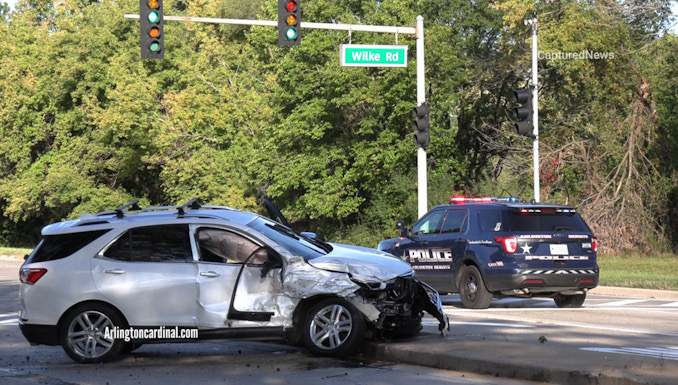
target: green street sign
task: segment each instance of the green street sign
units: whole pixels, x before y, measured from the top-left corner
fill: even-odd
[[[407,67],[407,54],[408,46],[404,45],[360,45],[342,44],[340,47],[340,56],[341,66],[370,67]]]

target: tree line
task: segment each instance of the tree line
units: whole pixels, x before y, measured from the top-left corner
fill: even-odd
[[[297,228],[316,231],[324,238],[375,247],[379,239],[394,236],[396,219],[416,220],[416,159],[411,112],[416,103],[414,58],[406,68],[351,68],[339,66],[339,45],[350,41],[347,31],[304,30],[300,47],[279,47],[275,28],[165,21],[165,60],[140,60],[139,21],[123,19],[123,13],[138,14],[137,0],[20,0],[14,11],[0,3],[0,171],[0,243],[15,246],[34,246],[44,224],[116,207],[137,198],[145,205],[179,204],[196,197],[207,203],[258,211],[263,197],[271,198]],[[532,141],[513,132],[511,91],[526,86],[530,77],[531,33],[523,20],[538,17],[541,201],[576,205],[600,239],[602,251],[674,251],[678,246],[676,166],[678,162],[678,37],[670,32],[672,1],[648,0],[591,1],[333,0],[301,1],[302,20],[312,22],[412,26],[417,15],[425,17],[426,97],[431,109],[431,142],[428,150],[429,206],[446,203],[453,194],[532,197]],[[164,0],[165,15],[277,20],[276,0],[237,2],[226,0]],[[394,35],[352,32],[352,44],[396,44]],[[399,42],[415,53],[415,39],[399,35]],[[597,57],[579,57],[582,52],[598,53]]]

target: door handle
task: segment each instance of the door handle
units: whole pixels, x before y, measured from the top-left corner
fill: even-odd
[[[428,241],[423,241],[419,243],[422,245],[428,245],[431,243]]]
[[[222,275],[213,271],[209,271],[207,272],[201,272],[200,275],[206,277],[218,277]]]
[[[104,273],[108,274],[121,275],[126,273],[125,270],[119,269],[115,268],[117,269],[112,269],[104,270]]]
[[[458,243],[464,243],[467,241],[464,239],[456,239],[455,242]]]

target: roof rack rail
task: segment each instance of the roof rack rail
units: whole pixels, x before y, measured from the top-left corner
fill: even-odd
[[[186,209],[218,209],[237,210],[233,208],[225,206],[210,206],[208,205],[204,206],[200,204],[198,198],[194,198],[180,206],[160,206],[140,207],[137,200],[132,201],[116,209],[97,213],[96,216],[111,215],[115,214],[119,218],[123,218],[125,213],[130,210],[135,210],[148,212],[149,211],[177,210],[177,214],[183,217],[186,213]]]
[[[139,200],[133,200],[113,210],[99,212],[94,215],[99,216],[115,214],[119,218],[124,217],[124,212],[131,210],[143,210],[138,204]]]

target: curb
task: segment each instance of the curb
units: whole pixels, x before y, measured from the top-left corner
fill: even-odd
[[[670,299],[678,299],[678,291],[663,290],[647,289],[604,286],[599,286],[589,291],[590,294],[601,295],[606,295],[621,296],[643,298]]]
[[[592,367],[579,361],[591,362],[594,356],[587,357],[586,352],[577,352],[565,358],[570,352],[548,349],[540,349],[534,350],[517,343],[501,343],[485,348],[477,346],[485,341],[479,340],[443,340],[432,334],[424,334],[418,338],[401,342],[367,342],[363,347],[363,355],[371,359],[415,365],[439,369],[473,373],[493,377],[559,384],[594,385],[663,385],[671,383],[661,379],[654,380],[640,374],[608,367],[603,369]]]

